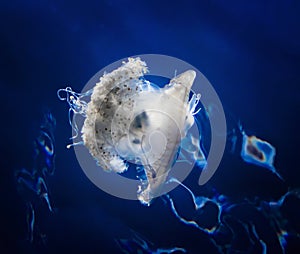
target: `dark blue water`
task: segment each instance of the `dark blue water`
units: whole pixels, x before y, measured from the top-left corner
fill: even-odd
[[[0,46],[1,120],[1,158],[0,197],[1,207],[0,248],[2,253],[121,253],[114,239],[131,239],[136,231],[156,246],[163,248],[178,246],[187,248],[192,253],[218,253],[216,248],[205,234],[179,222],[170,211],[170,207],[159,200],[148,209],[137,202],[114,198],[95,187],[85,176],[78,164],[73,151],[65,149],[71,135],[71,130],[67,118],[67,107],[57,99],[56,90],[71,84],[74,90],[80,91],[86,83],[98,70],[119,59],[138,54],[163,54],[173,56],[188,62],[200,70],[211,81],[223,104],[228,118],[232,123],[240,120],[247,131],[270,142],[276,149],[275,165],[286,181],[280,181],[266,171],[250,165],[242,166],[237,158],[225,157],[215,176],[209,182],[217,191],[235,200],[247,197],[253,200],[257,197],[267,202],[278,199],[289,190],[300,187],[299,158],[299,132],[300,94],[299,89],[300,50],[299,17],[300,5],[298,1],[253,1],[247,5],[239,1],[139,1],[1,1],[0,6]],[[14,178],[15,169],[34,167],[33,141],[39,134],[39,128],[45,111],[50,111],[56,119],[55,141],[56,149],[56,170],[54,175],[46,178],[55,213],[49,213],[45,203],[40,202],[36,216],[39,229],[48,237],[45,244],[38,241],[33,244],[26,242],[26,208],[23,198],[17,190]],[[295,234],[300,233],[299,210],[299,199],[290,197],[282,212]],[[240,207],[231,214],[236,213],[250,221],[259,221],[263,232],[271,230],[260,214],[250,213],[250,208]],[[286,253],[300,253],[299,238],[292,236]],[[191,180],[190,187],[200,195],[204,190]],[[274,250],[270,249],[268,253],[279,253],[275,241]],[[269,244],[271,246],[275,232],[271,233]],[[234,219],[231,226],[240,227]],[[242,239],[237,245],[248,245]],[[226,237],[220,239],[226,242]]]

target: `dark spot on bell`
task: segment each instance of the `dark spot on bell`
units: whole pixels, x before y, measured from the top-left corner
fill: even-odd
[[[139,139],[135,139],[131,142],[135,144],[140,144],[140,140]]]
[[[148,117],[145,111],[135,117],[134,122],[133,120],[132,126],[133,128],[140,129],[145,125],[147,126],[148,124]]]

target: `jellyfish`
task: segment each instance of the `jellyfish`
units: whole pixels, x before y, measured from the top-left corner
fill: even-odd
[[[109,172],[122,173],[128,169],[127,160],[143,167],[146,180],[138,188],[138,198],[141,203],[148,205],[154,197],[159,195],[171,169],[178,156],[181,147],[205,161],[204,153],[196,151],[198,148],[196,139],[187,135],[188,130],[194,125],[194,115],[200,112],[197,108],[200,98],[200,94],[193,93],[191,89],[196,75],[195,70],[188,70],[176,76],[167,84],[161,88],[145,79],[144,75],[149,72],[146,63],[139,58],[129,58],[122,66],[109,73],[105,73],[95,87],[83,94],[73,92],[71,88],[62,89],[58,90],[58,97],[62,100],[67,100],[70,106],[70,112],[84,116],[85,118],[81,133],[82,141],[78,143],[84,145],[102,169]],[[75,121],[72,125],[76,137],[79,131]],[[86,102],[83,98],[91,95],[90,101]],[[62,97],[61,92],[66,92],[68,96]]]

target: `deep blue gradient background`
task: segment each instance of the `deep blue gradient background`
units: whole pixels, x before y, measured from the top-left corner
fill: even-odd
[[[48,253],[76,252],[111,253],[119,251],[114,245],[113,237],[128,237],[128,227],[144,234],[159,246],[164,245],[170,246],[175,242],[187,242],[191,246],[195,243],[205,246],[205,240],[192,230],[188,230],[175,220],[167,208],[162,211],[155,202],[151,209],[141,206],[138,202],[119,200],[104,193],[89,182],[78,165],[73,151],[64,149],[71,134],[67,118],[67,105],[57,100],[56,90],[70,85],[75,91],[80,91],[86,83],[98,70],[119,59],[138,54],[165,54],[185,60],[199,69],[210,81],[219,95],[227,112],[241,120],[246,130],[270,142],[277,150],[275,165],[286,180],[286,185],[274,180],[273,176],[255,167],[246,167],[234,174],[229,161],[225,161],[211,181],[219,190],[231,195],[239,193],[253,195],[257,194],[268,199],[278,197],[286,191],[288,186],[300,187],[299,157],[300,75],[300,5],[299,1],[252,1],[246,4],[242,1],[53,1],[0,1],[0,33],[1,140],[0,153],[1,157],[0,200],[1,207],[0,250],[33,253],[22,241],[25,235],[25,209],[15,189],[13,178],[13,171],[22,167],[30,168],[32,164],[32,142],[37,133],[43,111],[48,108],[57,119],[56,141],[57,153],[57,167],[55,176],[49,179],[49,187],[57,214],[49,216],[41,215],[42,225],[48,235]]]

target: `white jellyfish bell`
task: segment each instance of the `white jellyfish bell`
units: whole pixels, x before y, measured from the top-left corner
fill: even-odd
[[[177,76],[162,88],[156,87],[142,77],[148,72],[146,63],[137,58],[129,58],[122,66],[102,76],[100,80],[92,90],[91,100],[86,104],[80,103],[80,95],[73,92],[71,109],[76,112],[83,111],[86,118],[81,131],[83,142],[91,154],[97,161],[99,166],[106,171],[121,173],[127,170],[128,166],[127,161],[142,165],[147,179],[139,186],[138,199],[145,204],[149,204],[154,197],[158,196],[176,159],[181,142],[186,136],[189,129],[194,123],[195,110],[200,98],[200,94],[195,94],[189,99],[190,92],[196,75],[195,71],[189,70]],[[75,108],[74,104],[78,106],[79,110]]]

